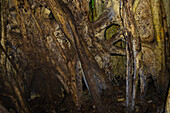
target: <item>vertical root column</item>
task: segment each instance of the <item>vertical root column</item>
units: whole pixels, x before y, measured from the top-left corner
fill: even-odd
[[[127,56],[126,61],[127,59],[126,63],[127,61],[126,68],[126,106],[128,111],[131,110],[129,109],[131,105],[132,93],[132,67],[133,69],[132,64],[132,58],[131,60],[132,52],[131,42],[130,39],[132,37],[128,37],[128,39],[126,41],[126,52]]]
[[[133,85],[132,100],[132,110],[134,110],[135,103],[137,90],[138,83],[139,77],[139,76],[140,62],[141,64],[140,60],[141,62],[141,52],[139,45],[140,47],[139,43],[139,39],[137,38],[138,39],[134,39],[133,42],[133,48],[134,62],[134,70],[133,81]],[[137,48],[138,46],[139,48]]]
[[[78,74],[79,69],[78,71],[77,69],[77,65],[78,67],[77,62],[77,58],[75,57],[72,59],[73,60],[68,62],[68,66],[70,73],[70,81],[71,85],[70,83],[71,87],[70,85],[71,89],[71,93],[73,98],[73,100],[77,108],[78,111],[79,109],[80,111],[81,107],[82,102],[81,104],[82,90],[83,92],[82,88],[82,84],[80,71]]]

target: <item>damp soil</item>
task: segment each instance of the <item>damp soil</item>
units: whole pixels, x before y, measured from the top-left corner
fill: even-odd
[[[58,99],[53,107],[53,110],[51,110],[51,108],[49,104],[49,102],[44,102],[46,101],[41,98],[36,98],[32,101],[30,103],[33,112],[36,113],[97,113],[97,111],[91,96],[90,95],[87,89],[84,89],[83,96],[83,103],[81,109],[78,110],[74,105],[74,103],[73,103],[70,95],[66,95],[62,98],[58,98]],[[164,97],[162,93],[158,92],[157,91],[153,84],[154,83],[150,83],[146,95],[141,97],[139,93],[138,94],[137,96],[135,110],[131,113],[163,113],[164,101]],[[125,80],[118,80],[119,84],[118,86],[116,85],[112,85],[112,89],[108,90],[110,91],[105,91],[102,95],[102,104],[105,111],[105,113],[126,113],[125,100]]]

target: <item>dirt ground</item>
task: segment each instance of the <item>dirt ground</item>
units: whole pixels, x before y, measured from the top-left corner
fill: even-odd
[[[142,98],[141,99],[140,94],[138,94],[136,102],[135,111],[132,112],[135,113],[163,113],[164,101],[165,96],[161,95],[163,94],[158,93],[152,82],[148,85],[151,87],[148,87],[147,94]],[[104,92],[102,95],[102,103],[105,110],[105,113],[126,113],[125,100],[125,81],[122,80],[118,80],[119,84],[119,86],[112,85],[112,89],[108,92]],[[71,96],[69,95],[67,95],[63,98],[62,99],[58,98],[59,103],[57,101],[53,113],[97,113],[97,111],[91,96],[90,95],[87,89],[84,89],[83,100],[84,101],[83,104],[81,108],[82,109],[78,111],[71,100]],[[50,111],[50,105],[48,108],[48,103],[44,103],[44,101],[40,98],[35,98],[31,103],[34,113],[52,113],[51,109]]]

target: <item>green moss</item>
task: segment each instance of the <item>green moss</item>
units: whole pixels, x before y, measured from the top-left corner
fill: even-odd
[[[117,25],[113,25],[107,29],[106,32],[106,39],[108,39],[112,37],[117,31],[119,28],[119,26]]]
[[[112,65],[112,70],[113,68],[112,72],[115,77],[119,77],[118,76],[121,78],[125,78],[125,76],[126,70],[125,72],[126,68],[126,57],[124,56],[113,56],[111,57]],[[124,47],[126,45],[122,42],[119,42],[114,45],[121,47]]]
[[[112,63],[112,67],[113,71],[112,69],[113,76],[118,77],[118,76],[122,78],[126,77],[125,76],[126,64],[126,60],[125,56],[112,56],[111,59]],[[108,39],[112,37],[115,33],[117,33],[118,28],[119,30],[119,26],[117,25],[113,25],[107,29],[106,32],[106,39]],[[120,41],[121,42],[117,42],[115,45],[119,47],[125,47],[125,46],[124,42]]]
[[[113,70],[112,69],[113,75],[114,76],[120,76],[122,78],[126,77],[125,76],[126,64],[125,66],[126,62],[126,58],[123,56],[112,56],[111,58],[112,62],[112,66]],[[102,13],[104,9],[104,4],[100,1],[96,1],[92,0],[89,5],[90,9],[89,11],[89,15],[90,21],[95,21]],[[108,39],[112,37],[115,33],[117,33],[118,28],[119,30],[119,26],[117,25],[113,25],[109,27],[108,27],[105,33],[106,39]],[[116,42],[116,46],[122,47],[126,45],[122,42],[118,42],[117,44]]]
[[[101,2],[103,1],[97,0],[91,0],[89,4],[89,17],[90,21],[94,21],[98,19],[98,18],[102,13],[104,10],[104,5],[105,7],[104,3]]]

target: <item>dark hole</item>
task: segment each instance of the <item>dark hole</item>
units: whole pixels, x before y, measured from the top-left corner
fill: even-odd
[[[13,6],[8,10],[11,11],[15,11],[15,7]]]
[[[27,12],[27,9],[24,9],[25,12]]]
[[[40,4],[40,7],[42,7],[44,6]]]
[[[53,12],[50,12],[49,19],[51,20],[55,20],[55,18],[53,14],[51,13]]]
[[[67,42],[67,40],[64,41]]]
[[[86,16],[87,15],[87,11],[85,11]]]
[[[82,83],[83,90],[87,90],[87,88],[84,80],[83,78]]]

